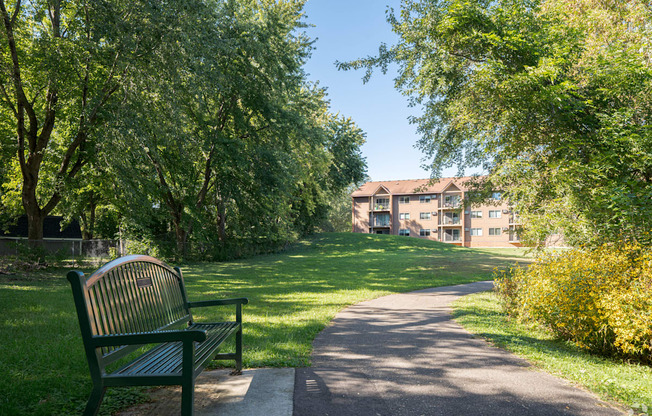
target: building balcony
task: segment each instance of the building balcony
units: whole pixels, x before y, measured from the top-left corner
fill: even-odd
[[[446,234],[444,234],[442,240],[443,242],[447,242],[458,243],[462,241],[460,236],[454,236]]]
[[[461,203],[459,202],[444,202],[440,208],[441,209],[460,209],[461,207]]]
[[[441,225],[444,226],[460,226],[461,224],[461,220],[459,219],[453,220],[444,218]]]
[[[377,222],[373,224],[374,229],[375,228],[390,228],[390,223],[386,222]]]
[[[372,208],[373,211],[389,211],[390,209],[390,208],[389,204],[374,204]]]

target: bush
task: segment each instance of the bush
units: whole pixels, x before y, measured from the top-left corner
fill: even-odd
[[[652,364],[652,299],[649,294],[652,287],[652,249],[633,243],[624,243],[620,245],[604,245],[590,250],[578,249],[543,255],[526,269],[513,268],[496,276],[496,288],[507,312],[521,320],[534,320],[550,328],[557,336],[572,341],[581,347],[597,353],[625,355]]]

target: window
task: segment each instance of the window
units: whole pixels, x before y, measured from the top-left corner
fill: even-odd
[[[375,198],[375,204],[374,209],[377,210],[388,210],[389,208],[389,198]]]
[[[442,218],[442,224],[447,225],[457,225],[461,223],[459,213],[451,212],[446,212]]]
[[[409,236],[410,234],[410,230],[408,229],[399,229],[399,231],[398,235],[401,236]]]
[[[399,213],[399,220],[409,220],[410,218],[410,213]]]
[[[489,228],[489,235],[492,236],[497,236],[501,235],[501,228]]]
[[[420,229],[420,236],[430,236],[431,234],[431,230],[429,229]]]
[[[482,211],[471,211],[470,215],[472,219],[473,218],[483,218]]]
[[[470,235],[473,236],[481,236],[483,235],[482,230],[482,228],[471,228],[470,231]]]
[[[460,230],[458,229],[452,229],[450,230],[445,230],[443,236],[443,240],[447,242],[454,242],[459,241],[461,240],[460,235]]]
[[[496,200],[501,200],[501,192],[492,192],[491,197],[491,199]]]
[[[409,204],[410,200],[410,197],[408,196],[399,196],[399,204]]]
[[[489,213],[489,218],[501,218],[501,214],[502,214],[500,210],[490,210]]]
[[[389,227],[390,225],[390,215],[388,214],[377,214],[375,215],[374,216],[374,221],[373,226],[376,227]]]
[[[419,198],[420,203],[430,203],[431,201],[431,195],[421,195]]]
[[[445,207],[452,208],[458,208],[460,204],[460,196],[458,195],[448,195],[444,197],[444,202],[443,206]]]
[[[429,212],[421,212],[420,215],[420,219],[423,220],[430,220],[431,218],[431,213]]]

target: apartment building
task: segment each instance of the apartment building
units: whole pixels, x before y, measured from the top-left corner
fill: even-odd
[[[352,202],[353,232],[363,233],[399,235],[434,240],[467,247],[512,247],[521,245],[518,238],[516,217],[498,191],[491,195],[495,203],[474,207],[463,207],[466,189],[462,184],[470,178],[444,178],[437,182],[431,184],[429,179],[368,182],[352,193]]]

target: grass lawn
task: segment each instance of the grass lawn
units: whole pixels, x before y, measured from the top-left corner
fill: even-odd
[[[549,332],[539,327],[518,324],[513,320],[509,320],[503,311],[496,296],[491,291],[462,297],[454,305],[454,316],[459,323],[472,333],[479,335],[500,347],[504,348],[529,361],[548,372],[569,380],[594,392],[605,400],[612,400],[631,407],[644,414],[648,414],[652,408],[652,368],[646,366],[598,357],[581,351],[571,343],[555,339]]]
[[[251,301],[244,309],[244,366],[249,367],[274,366],[308,366],[313,339],[342,308],[361,301],[389,294],[429,287],[458,284],[490,279],[493,269],[517,261],[528,261],[520,249],[467,249],[430,241],[396,236],[336,233],[318,235],[295,245],[283,253],[230,262],[187,264],[182,266],[190,300],[246,296]],[[85,404],[91,384],[69,286],[65,276],[66,270],[51,270],[25,276],[0,276],[0,414],[28,414],[47,415],[79,413]],[[139,388],[109,390],[101,409],[105,414],[146,397]],[[197,320],[214,320],[233,319],[220,314],[235,308],[208,308],[195,315]]]

